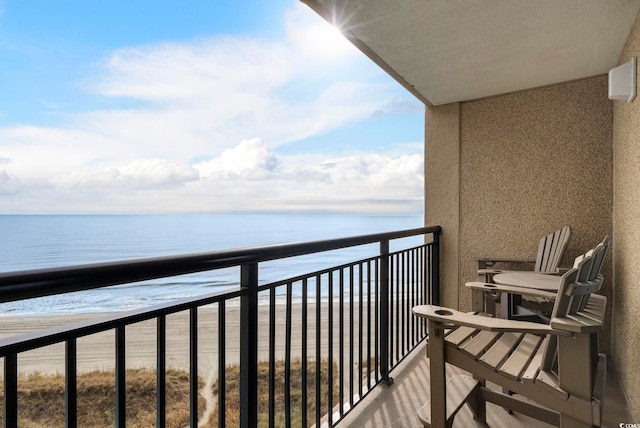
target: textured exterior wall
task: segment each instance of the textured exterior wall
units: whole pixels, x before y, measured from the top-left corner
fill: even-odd
[[[459,131],[460,103],[454,103],[446,105],[427,109],[425,120],[425,225],[439,225],[444,229],[441,238],[441,276],[441,304],[445,306],[458,307],[458,298],[457,287],[459,275],[458,267],[459,197]]]
[[[621,101],[614,101],[613,149],[614,155],[614,215],[613,222],[615,243],[613,257],[614,263],[613,340],[612,352],[634,421],[640,421],[640,248],[640,99],[636,98],[632,103]],[[638,16],[620,59],[620,64],[628,62],[632,56],[640,57],[640,15]]]
[[[571,265],[575,256],[594,246],[612,231],[612,104],[607,95],[607,76],[592,78],[461,104],[460,166],[460,282],[458,288],[461,310],[471,310],[470,293],[464,286],[465,281],[477,280],[475,257],[487,256],[535,259],[539,238],[567,224],[572,227],[572,235],[563,265]],[[605,282],[603,293],[611,297],[611,254],[604,265]],[[609,350],[609,334],[603,334],[602,349]]]

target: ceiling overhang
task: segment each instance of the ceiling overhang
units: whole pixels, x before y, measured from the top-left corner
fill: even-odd
[[[616,66],[640,5],[640,0],[502,0],[482,1],[460,0],[302,0],[321,16],[340,29],[350,41],[424,103],[432,106],[487,97],[604,74]]]

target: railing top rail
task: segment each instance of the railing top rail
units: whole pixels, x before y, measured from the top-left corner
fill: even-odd
[[[351,237],[298,243],[280,244],[219,251],[137,259],[64,267],[0,273],[0,302],[5,302],[90,289],[147,280],[236,266],[249,263],[255,263],[328,251],[430,233],[437,234],[441,233],[440,225],[412,229]]]

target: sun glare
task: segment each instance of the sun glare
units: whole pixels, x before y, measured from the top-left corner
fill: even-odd
[[[326,57],[335,56],[345,56],[353,53],[355,49],[354,47],[335,26],[323,22],[313,26],[309,30],[308,37],[309,35],[309,48],[313,50],[317,55]]]
[[[350,56],[357,53],[357,49],[352,45],[336,27],[326,22],[309,10],[303,9],[296,9],[296,13],[290,15],[287,27],[290,39],[306,56],[326,58]]]

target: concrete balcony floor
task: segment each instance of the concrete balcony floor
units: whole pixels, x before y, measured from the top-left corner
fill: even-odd
[[[391,373],[395,383],[389,388],[379,386],[366,397],[338,426],[367,427],[375,428],[384,427],[423,427],[417,416],[418,409],[422,407],[429,396],[429,362],[426,356],[426,344],[422,344]],[[615,369],[608,358],[607,379],[604,408],[604,427],[619,427],[620,423],[633,423],[629,414],[624,395],[621,389]],[[503,408],[487,402],[487,424],[493,428],[508,428],[521,427],[526,428],[549,427],[553,426],[522,415],[516,414],[509,415]],[[455,418],[453,427],[483,427],[486,426],[473,420],[472,414],[468,407],[464,406]],[[448,367],[448,376],[463,372],[454,367]]]

